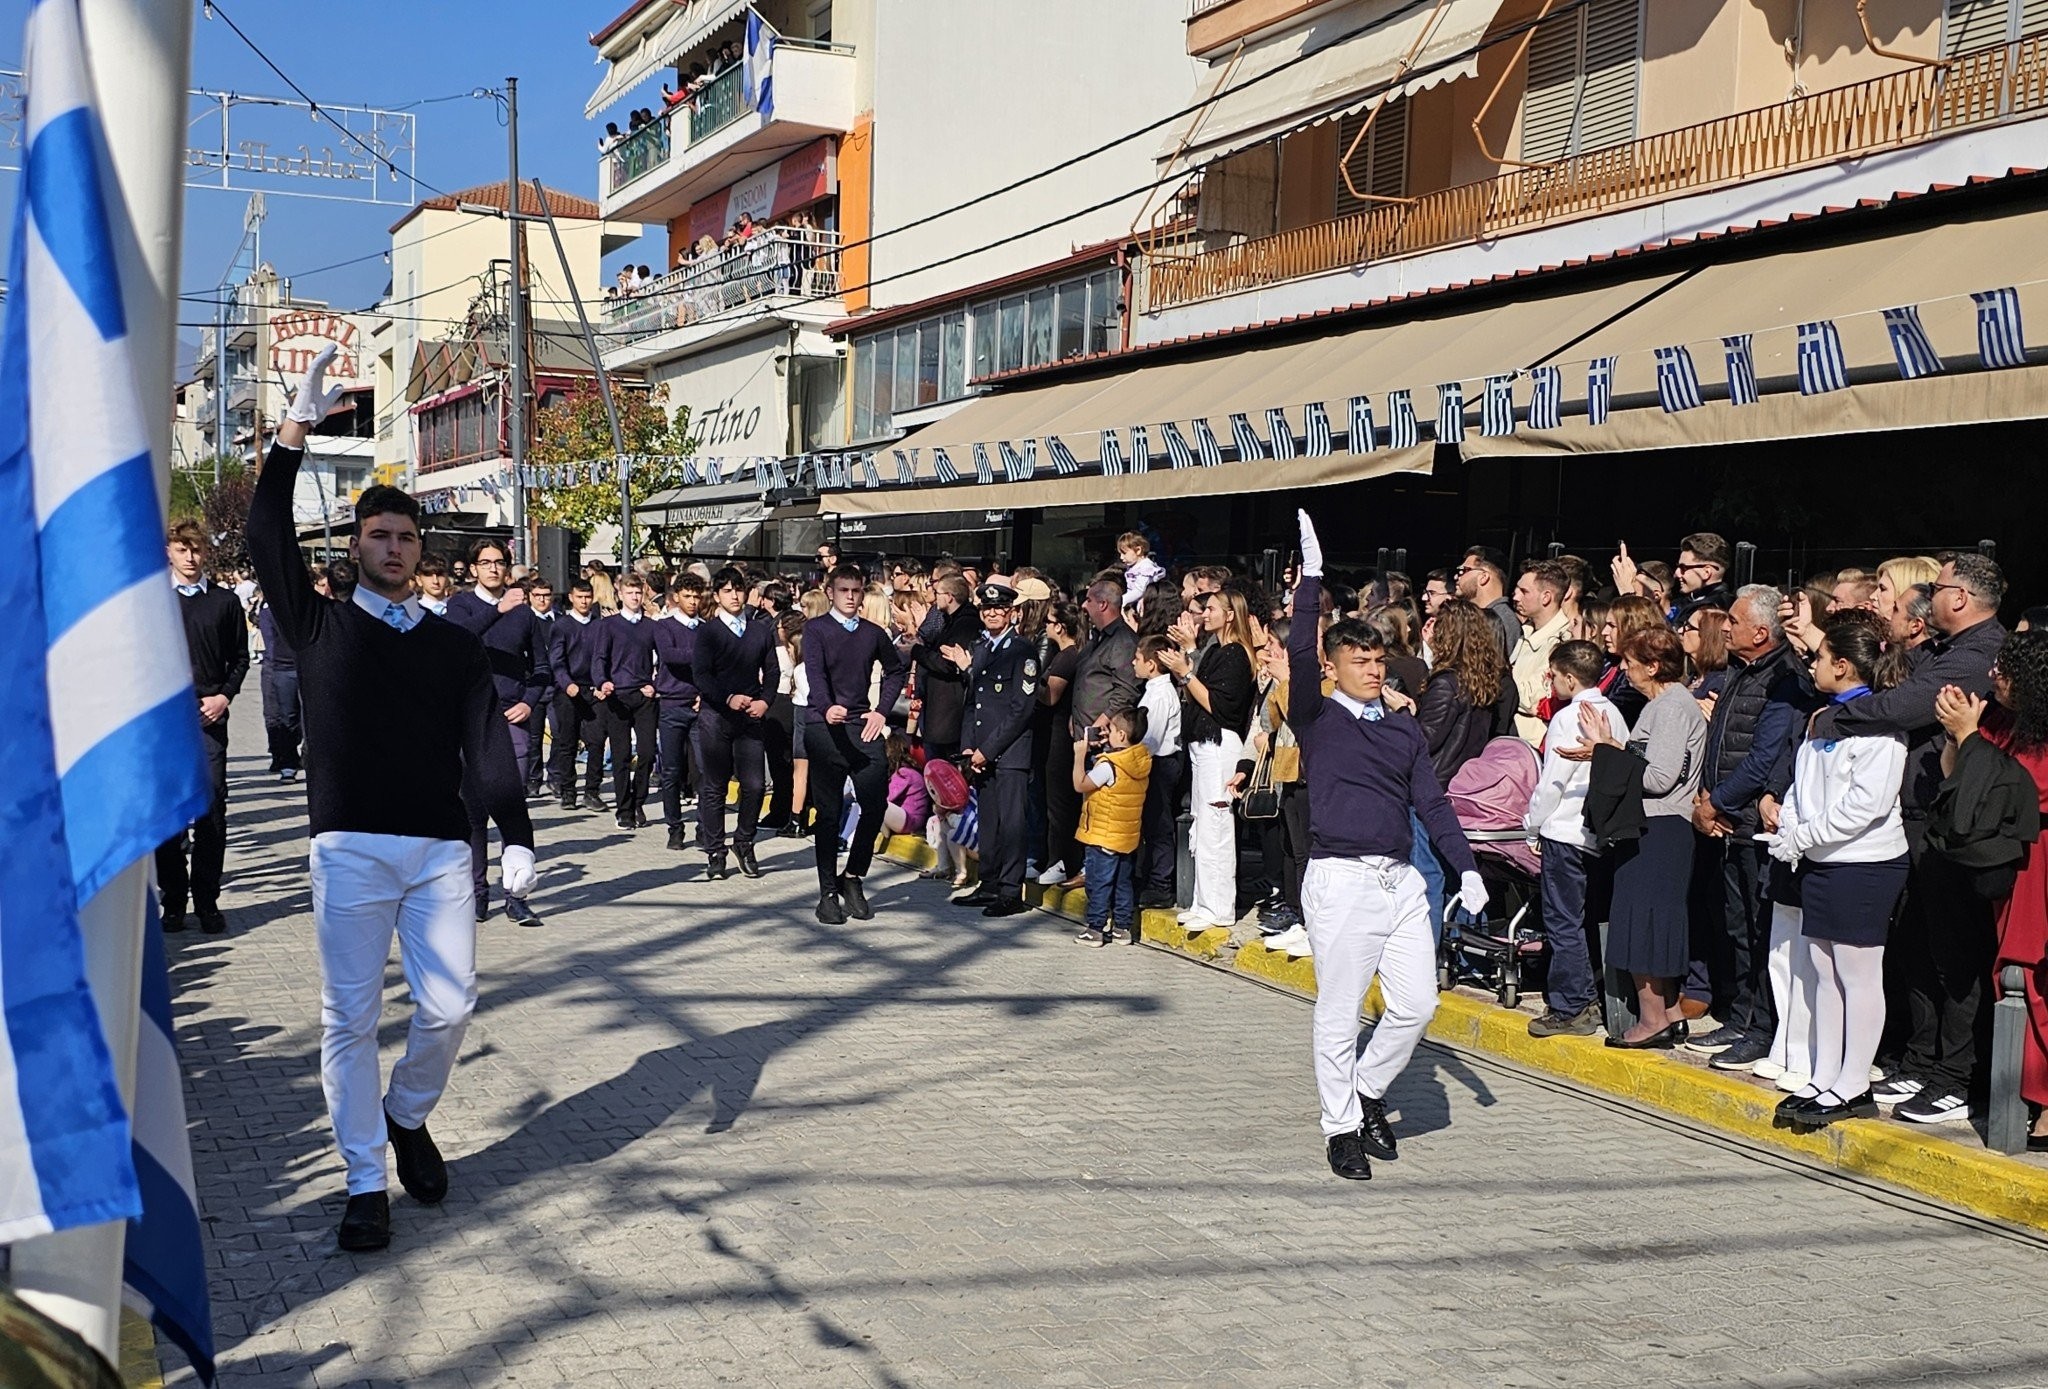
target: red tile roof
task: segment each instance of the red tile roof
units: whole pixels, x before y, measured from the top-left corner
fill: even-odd
[[[459,209],[457,204],[483,207],[502,212],[508,205],[506,182],[499,181],[424,200],[418,204],[388,230],[393,233],[421,212],[429,210],[452,211]],[[553,189],[547,189],[548,209],[555,217],[580,220],[597,220],[601,215],[600,205],[592,200]],[[538,216],[541,211],[541,204],[531,185],[522,181],[519,189],[521,214]]]

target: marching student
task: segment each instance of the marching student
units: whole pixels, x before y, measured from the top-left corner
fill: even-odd
[[[446,617],[449,601],[455,589],[455,582],[446,561],[438,557],[429,556],[421,560],[416,573],[416,582],[422,607],[438,616]]]
[[[212,585],[205,572],[211,549],[206,533],[197,523],[186,519],[170,526],[167,536],[167,553],[188,647],[212,789],[208,810],[192,826],[158,847],[155,854],[163,929],[168,932],[184,931],[189,896],[205,932],[218,935],[227,929],[218,904],[225,854],[229,706],[245,679],[250,663],[246,615],[233,590]]]
[[[690,777],[696,760],[695,741],[700,699],[693,671],[695,643],[706,585],[698,575],[685,572],[671,579],[668,608],[654,627],[654,681],[657,703],[657,741],[660,789],[669,851],[685,849],[682,820],[683,787],[694,784]]]
[[[808,708],[815,716],[804,725],[805,744],[812,767],[811,792],[815,813],[814,852],[821,891],[815,914],[823,924],[843,924],[849,916],[863,921],[874,916],[862,886],[884,818],[890,775],[883,738],[887,730],[886,711],[893,708],[907,678],[907,667],[886,629],[860,616],[867,585],[859,567],[842,563],[829,573],[826,584],[831,610],[803,624],[802,644]],[[845,783],[852,780],[860,809],[857,829],[842,872],[838,860]],[[868,694],[879,670],[878,694],[871,704]]]
[[[285,783],[297,782],[303,771],[302,734],[296,658],[278,631],[274,613],[258,589],[256,623],[264,645],[260,678],[266,734],[271,758],[270,771]]]
[[[647,826],[644,803],[655,765],[655,737],[658,715],[654,677],[655,622],[645,611],[645,580],[629,569],[615,586],[621,610],[599,621],[591,672],[603,707],[612,768],[617,826],[629,830]]]
[[[581,800],[593,811],[606,810],[600,791],[604,758],[604,724],[592,668],[600,619],[594,611],[594,593],[588,579],[578,579],[569,586],[569,606],[550,631],[550,668],[554,692],[550,712],[555,784],[562,809],[580,808],[575,763],[577,746],[583,746],[587,760]]]
[[[313,360],[256,482],[245,533],[255,567],[284,637],[297,655],[308,738],[308,794],[313,911],[322,967],[322,1085],[347,1172],[348,1203],[338,1233],[343,1250],[372,1250],[389,1243],[386,1142],[396,1149],[399,1181],[415,1199],[431,1205],[446,1195],[447,1170],[425,1125],[452,1071],[476,999],[475,926],[467,916],[469,821],[464,785],[502,829],[501,874],[507,896],[523,897],[534,887],[533,837],[510,737],[486,652],[471,632],[427,613],[411,586],[420,551],[417,502],[399,489],[373,485],[358,498],[352,552],[361,562],[361,582],[347,603],[317,596],[297,541],[292,499],[308,429],[339,403],[342,388],[324,389],[324,374],[338,350],[330,345]],[[415,1008],[404,1053],[381,1100],[378,1048],[385,970],[394,931]]]
[[[1110,713],[1103,750],[1089,765],[1097,744],[1091,736],[1074,741],[1073,787],[1082,800],[1076,840],[1085,847],[1084,872],[1087,908],[1084,929],[1074,938],[1079,943],[1097,948],[1120,938],[1133,945],[1140,940],[1134,857],[1139,842],[1153,759],[1146,740],[1148,718],[1142,706]]]
[[[1288,642],[1290,666],[1287,719],[1300,743],[1310,802],[1310,857],[1302,888],[1303,912],[1316,963],[1318,993],[1313,1018],[1315,1071],[1328,1157],[1333,1173],[1350,1180],[1369,1180],[1371,1157],[1397,1158],[1396,1136],[1386,1114],[1385,1095],[1411,1057],[1437,1004],[1435,944],[1423,876],[1411,865],[1411,810],[1419,816],[1439,857],[1460,874],[1459,906],[1482,913],[1488,897],[1469,846],[1438,781],[1419,725],[1411,718],[1389,717],[1381,697],[1385,678],[1384,647],[1372,629],[1355,620],[1338,620],[1318,644],[1318,622],[1306,616],[1293,621]],[[1321,611],[1322,550],[1309,515],[1299,515],[1301,564],[1293,611],[1307,616]],[[1362,1053],[1357,1045],[1360,1008],[1377,974],[1386,1006]],[[1336,687],[1331,695],[1321,693],[1326,669]]]
[[[529,753],[525,788],[530,799],[542,795],[548,774],[552,772],[552,758],[543,755],[543,738],[553,734],[552,704],[554,691],[544,693],[544,704],[537,706],[532,745]],[[553,587],[545,577],[535,574],[528,588],[530,608],[543,625],[544,639],[552,663],[553,625],[558,616]]]
[[[972,891],[952,897],[955,904],[981,907],[983,916],[1003,917],[1031,909],[1021,896],[1024,873],[1029,775],[1034,765],[1030,723],[1040,674],[1033,645],[1010,630],[1017,592],[1007,584],[990,580],[977,591],[983,632],[971,651],[952,645],[942,651],[968,677],[969,709],[963,726],[961,755],[976,778],[980,882]]]
[[[766,776],[762,724],[774,691],[778,670],[775,619],[747,603],[748,584],[743,570],[727,565],[711,579],[716,609],[697,630],[692,667],[701,699],[699,727],[698,842],[707,859],[707,877],[713,880],[727,877],[726,791],[736,778],[741,792],[731,850],[741,872],[750,879],[762,875],[754,852]]]

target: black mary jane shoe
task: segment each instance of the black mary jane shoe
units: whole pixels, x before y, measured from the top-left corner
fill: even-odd
[[[1793,1112],[1791,1121],[1802,1127],[1821,1127],[1844,1119],[1855,1118],[1875,1119],[1880,1116],[1877,1103],[1867,1091],[1845,1101],[1831,1091],[1825,1091],[1806,1102],[1805,1106]]]
[[[1802,1122],[1804,1115],[1818,1103],[1820,1098],[1818,1094],[1795,1094],[1782,1099],[1774,1111],[1774,1121],[1780,1124]]]
[[[1686,1021],[1679,1020],[1642,1039],[1631,1041],[1624,1037],[1608,1036],[1604,1043],[1608,1048],[1634,1050],[1669,1050],[1683,1043],[1690,1033]]]

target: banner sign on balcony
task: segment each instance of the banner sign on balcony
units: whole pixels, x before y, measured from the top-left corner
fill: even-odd
[[[830,195],[836,181],[831,138],[822,137],[763,170],[696,201],[690,209],[688,228],[691,245],[706,235],[718,242],[744,213],[759,223],[768,223]]]

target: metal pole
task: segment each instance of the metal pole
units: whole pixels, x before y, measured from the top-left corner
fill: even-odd
[[[525,268],[523,250],[523,225],[519,212],[519,167],[517,78],[506,78],[508,121],[508,222],[510,230],[509,313],[508,317],[510,381],[507,391],[512,470],[513,562],[528,563],[525,487],[527,451],[526,401],[527,375],[525,316]]]
[[[221,456],[228,443],[228,389],[226,346],[228,318],[229,289],[223,288],[218,294],[215,353],[215,411],[216,427],[213,472],[214,487],[218,488],[222,480]]]
[[[87,60],[100,104],[109,154],[133,236],[116,247],[139,395],[144,402],[168,401],[173,387],[176,286],[180,255],[184,146],[193,8],[186,0],[80,0]],[[24,1298],[80,1335],[115,1364],[119,1362],[120,1290],[126,1224],[112,1222],[16,1243],[11,1252],[11,1283]],[[87,973],[111,1053],[124,1106],[134,1101],[144,898],[149,882],[146,858],[124,870],[80,909]],[[160,501],[169,489],[170,412],[145,410]]]
[[[626,474],[624,438],[610,383],[561,238],[547,201],[544,186],[536,178],[534,188],[560,262],[568,297],[575,309],[588,354],[596,374],[601,398],[607,413],[616,463],[620,472],[621,513],[620,568],[629,568],[633,514],[629,479]]]

